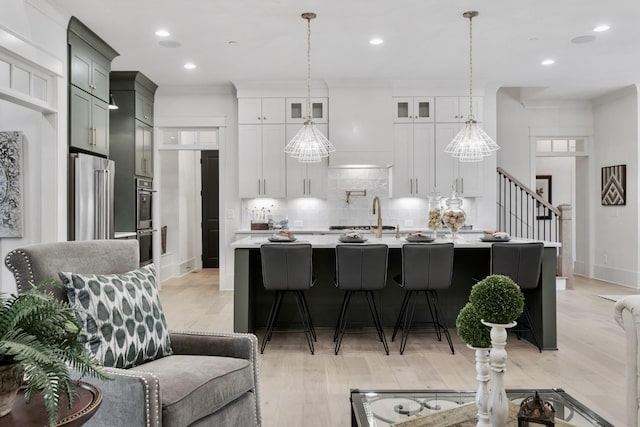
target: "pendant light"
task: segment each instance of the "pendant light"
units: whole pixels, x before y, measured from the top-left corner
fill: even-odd
[[[462,162],[471,162],[482,161],[484,157],[489,155],[500,148],[486,132],[485,133],[473,117],[473,92],[472,94],[473,80],[472,43],[472,19],[478,15],[478,11],[467,11],[462,16],[469,19],[469,67],[470,71],[469,76],[469,116],[463,127],[448,145],[445,149],[445,152],[450,153]]]
[[[286,146],[284,151],[292,157],[297,158],[299,162],[308,163],[320,162],[323,157],[328,157],[330,153],[335,151],[336,149],[315,125],[312,120],[312,115],[310,91],[311,60],[310,57],[310,21],[316,17],[316,13],[308,12],[301,15],[303,19],[307,20],[307,98],[306,102],[307,112],[303,126]]]

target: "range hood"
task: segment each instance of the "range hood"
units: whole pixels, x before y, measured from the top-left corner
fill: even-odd
[[[355,151],[337,151],[330,154],[329,163],[329,168],[387,168],[392,167],[393,153],[387,152],[377,152],[365,151],[361,152]]]
[[[392,89],[386,84],[343,82],[329,81],[329,137],[337,151],[331,154],[329,158],[329,168],[387,168],[393,165],[393,138],[392,99]]]

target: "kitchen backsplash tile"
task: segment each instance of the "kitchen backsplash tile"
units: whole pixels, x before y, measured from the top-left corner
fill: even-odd
[[[389,169],[377,168],[369,169],[328,169],[328,190],[327,199],[302,198],[292,199],[243,199],[242,204],[242,227],[249,229],[251,220],[267,220],[270,214],[275,223],[288,218],[289,228],[323,229],[333,225],[377,225],[377,215],[372,215],[372,200],[377,195],[381,202],[383,225],[400,225],[400,229],[426,229],[428,207],[426,198],[389,198]],[[462,207],[467,214],[468,224],[473,223],[476,216],[474,199],[464,199]],[[347,205],[345,190],[366,190],[366,197],[352,195]]]

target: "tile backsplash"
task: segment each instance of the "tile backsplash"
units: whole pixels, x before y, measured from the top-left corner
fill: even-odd
[[[377,215],[372,214],[373,197],[380,197],[383,225],[399,225],[401,229],[426,229],[428,217],[427,198],[389,198],[389,180],[390,168],[370,168],[368,169],[328,169],[328,190],[327,199],[306,198],[286,199],[242,199],[242,227],[248,229],[251,219],[267,219],[270,214],[276,223],[281,220],[288,219],[289,227],[293,229],[324,229],[332,225],[377,225]],[[473,224],[476,216],[474,199],[466,198],[462,206],[467,215],[467,224]],[[346,190],[366,191],[366,196],[352,195],[348,204],[346,198]]]

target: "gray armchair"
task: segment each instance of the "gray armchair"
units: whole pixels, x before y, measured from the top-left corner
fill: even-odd
[[[91,377],[89,381],[103,390],[103,402],[97,413],[86,425],[97,426],[259,426],[261,422],[256,359],[257,339],[253,334],[178,332],[171,331],[170,336],[173,354],[129,369],[107,368],[115,380],[103,381]],[[26,290],[29,283],[58,278],[59,271],[89,274],[121,274],[135,269],[139,266],[138,243],[134,240],[100,240],[36,244],[13,250],[6,256],[5,263],[16,279],[18,292]],[[68,300],[64,288],[53,287],[52,291],[59,299]]]
[[[639,338],[640,334],[640,295],[630,295],[619,300],[615,303],[614,310],[614,318],[617,322],[625,331],[626,343],[626,363],[625,374],[626,382],[625,386],[626,394],[626,424],[630,427],[638,427],[640,424],[640,386],[638,379],[640,368],[640,342]]]

